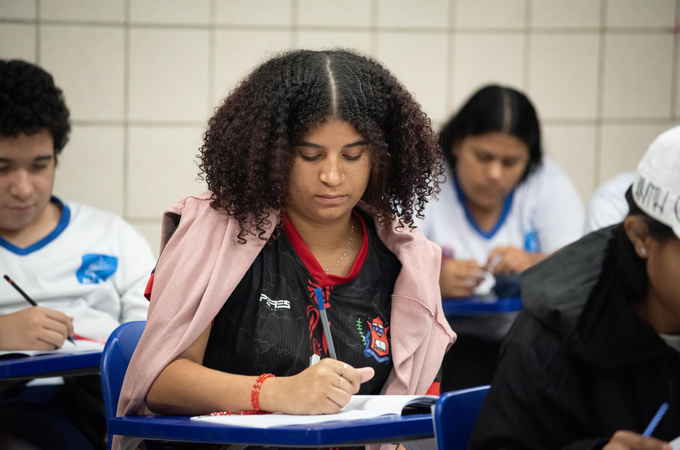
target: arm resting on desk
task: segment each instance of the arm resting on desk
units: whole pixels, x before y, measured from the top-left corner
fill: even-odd
[[[181,354],[164,369],[153,383],[146,398],[147,405],[153,412],[169,414],[197,415],[220,411],[239,411],[252,410],[250,394],[257,377],[231,374],[204,367],[202,363],[210,332],[210,325],[190,347]],[[260,406],[262,410],[282,412],[293,414],[322,414],[337,413],[359,389],[360,383],[373,377],[373,368],[355,369],[348,365],[344,370],[344,383],[341,383],[340,375],[344,366],[342,362],[327,358],[295,376],[266,379],[260,390]]]

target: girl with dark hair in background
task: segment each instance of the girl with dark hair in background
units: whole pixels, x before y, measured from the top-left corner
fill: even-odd
[[[519,296],[519,274],[560,248],[576,240],[583,234],[584,210],[578,193],[565,173],[553,162],[543,156],[539,123],[535,109],[527,97],[514,89],[492,85],[479,89],[444,126],[440,134],[440,144],[447,162],[447,179],[438,200],[427,205],[424,222],[417,225],[422,234],[442,247],[443,257],[440,285],[443,297],[466,297],[478,294],[488,294],[495,282],[494,290],[500,296]],[[499,314],[492,317],[458,320],[455,327],[461,339],[446,357],[442,390],[451,390],[489,383],[496,366],[496,358],[500,342],[513,320],[515,314]]]
[[[159,413],[196,415],[220,411],[239,413],[274,411],[296,414],[336,413],[355,394],[424,394],[434,387],[443,356],[455,337],[442,313],[438,281],[440,250],[412,228],[414,218],[422,213],[426,200],[437,191],[441,153],[427,117],[404,87],[375,60],[346,51],[298,51],[277,56],[258,67],[229,95],[210,120],[201,151],[201,168],[211,191],[201,196],[185,198],[164,215],[163,248],[154,276],[150,310],[145,332],[131,361],[120,398],[118,415],[136,414],[149,409]],[[315,288],[322,289],[338,360],[330,359],[314,293]]]
[[[659,135],[651,145],[638,166],[633,187],[625,194],[631,211],[622,223],[592,233],[527,271],[522,282],[523,308],[504,342],[498,370],[476,425],[471,442],[471,449],[618,449],[671,450],[667,442],[680,436],[680,264],[680,126]],[[668,405],[667,411],[649,438],[641,435],[664,402]]]

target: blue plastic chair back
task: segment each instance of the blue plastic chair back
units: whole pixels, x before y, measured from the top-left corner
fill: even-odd
[[[116,416],[116,412],[119,398],[125,375],[129,363],[144,330],[146,321],[136,321],[122,324],[111,334],[106,344],[102,354],[101,363],[101,379],[105,410],[105,415],[107,420]]]
[[[466,450],[468,446],[476,420],[490,386],[482,386],[473,388],[445,393],[436,402],[434,414],[434,420],[435,436],[439,450]]]

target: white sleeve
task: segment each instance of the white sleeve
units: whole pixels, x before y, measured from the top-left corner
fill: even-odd
[[[422,219],[414,216],[414,224],[417,228],[418,232],[426,238],[430,239],[430,224],[431,220],[427,220],[428,216],[428,211],[432,215],[432,202],[437,201],[431,198],[430,201],[423,212],[424,218]]]
[[[120,323],[138,320],[146,320],[149,303],[143,295],[150,276],[155,264],[155,259],[147,241],[141,234],[120,217],[117,222],[119,238],[120,252],[119,269],[116,274],[116,287],[121,299],[121,314],[119,318]]]
[[[625,218],[627,211],[627,203],[623,215],[619,205],[612,201],[605,195],[599,194],[596,192],[590,200],[588,206],[588,215],[586,227],[586,233],[598,230],[620,222]]]
[[[579,239],[583,234],[585,219],[585,213],[582,201],[575,187],[564,171],[553,162],[546,160],[544,169],[537,184],[538,190],[538,197],[535,212],[535,220],[534,225],[536,229],[540,251],[546,254],[550,254]]]
[[[599,187],[590,200],[588,206],[588,215],[586,227],[587,233],[621,222],[628,215],[629,207],[625,197],[626,190],[632,185],[635,176],[635,172],[624,172],[609,180]]]

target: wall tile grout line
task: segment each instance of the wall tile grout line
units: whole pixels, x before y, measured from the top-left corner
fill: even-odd
[[[602,165],[602,158],[603,118],[604,96],[605,63],[606,53],[606,26],[607,0],[600,0],[600,9],[601,13],[600,22],[600,36],[598,62],[598,69],[597,90],[595,139],[594,170],[593,174],[594,180],[594,190],[601,184],[600,175],[600,169]]]
[[[130,14],[130,0],[125,0],[124,6],[125,10],[124,42],[123,65],[123,126],[123,199],[122,203],[123,215],[126,219],[129,219],[128,209],[129,183],[129,169],[130,151],[129,147],[130,133],[129,119],[130,115],[129,108],[130,110],[130,30],[129,26]]]
[[[180,29],[209,30],[213,27],[219,30],[287,31],[291,30],[292,26],[277,25],[221,24],[150,23],[137,23],[65,20],[44,19],[40,22],[45,25],[84,27],[128,27],[132,29],[164,29],[175,30]],[[523,34],[527,32],[526,27],[499,27],[493,28],[457,27],[453,26],[445,27],[380,27],[376,26],[323,26],[295,25],[295,29],[301,31],[358,32],[370,32],[374,30],[378,32],[409,33],[445,33],[476,34]],[[600,29],[591,27],[547,27],[543,28],[532,28],[528,31],[533,35],[552,34],[598,34]],[[673,27],[610,27],[605,30],[609,34],[673,34]],[[33,24],[34,20],[0,18],[0,24]],[[297,5],[297,0],[293,4]]]
[[[208,98],[207,113],[208,117],[211,117],[213,113],[213,104],[215,96],[216,74],[215,75],[217,54],[216,53],[216,36],[217,32],[215,27],[216,19],[216,0],[210,0],[210,23],[211,25],[209,35],[208,73]]]
[[[72,124],[83,126],[124,126],[147,127],[200,127],[205,126],[206,121],[171,121],[155,120],[157,121],[149,120],[131,120],[126,120],[76,120],[72,121]]]
[[[36,14],[35,20],[36,32],[36,41],[35,56],[36,64],[41,65],[41,54],[40,50],[41,42],[41,29],[40,20],[41,16],[40,11],[40,0],[35,0]]]
[[[166,128],[176,127],[193,128],[205,126],[205,121],[176,121],[122,120],[118,121],[114,120],[72,120],[72,124],[78,126],[107,127],[119,127],[127,125],[133,127],[147,127]],[[663,117],[656,118],[642,117],[609,117],[607,118],[602,118],[601,122],[607,125],[631,125],[635,124],[646,125],[655,125],[668,123],[674,120]],[[551,117],[547,118],[542,118],[540,122],[554,125],[596,125],[598,122],[597,118],[566,118]]]
[[[540,122],[551,125],[598,125],[601,123],[605,125],[662,125],[673,121],[672,119],[659,117],[660,118],[648,118],[636,117],[627,118],[623,117],[615,118],[609,118],[598,119],[596,118],[590,119],[586,118],[582,119],[574,118],[542,118]]]
[[[291,34],[291,48],[298,48],[298,29],[299,31],[298,22],[298,13],[299,5],[298,0],[291,0],[291,24],[290,28]]]
[[[370,11],[370,44],[369,42],[371,56],[377,59],[378,53],[378,23],[379,5],[378,0],[371,0]]]
[[[455,33],[449,33],[447,36],[447,54],[445,71],[446,69],[445,104],[446,111],[445,116],[449,117],[453,112],[454,103],[452,99],[455,94],[454,89],[454,85],[455,69],[454,65],[455,57],[455,47],[456,37]],[[455,19],[457,12],[457,0],[450,0],[448,4],[449,8],[448,15],[448,23],[450,29],[455,25]]]
[[[678,90],[680,86],[678,86],[680,74],[679,72],[680,68],[679,66],[680,62],[680,0],[676,0],[675,5],[675,24],[673,46],[673,62],[672,69],[671,92],[671,117],[677,120],[680,114],[678,110],[678,100],[679,102]]]
[[[532,49],[531,46],[531,29],[530,29],[532,18],[532,11],[533,5],[532,0],[525,0],[525,17],[524,34],[524,46],[523,75],[522,80],[524,92],[530,92],[530,82],[531,54]]]

